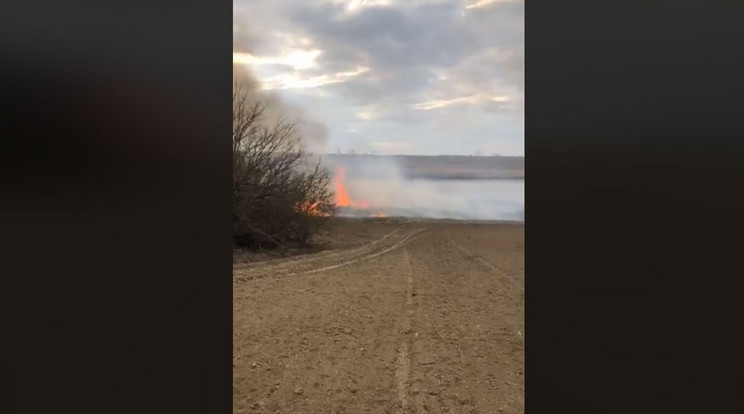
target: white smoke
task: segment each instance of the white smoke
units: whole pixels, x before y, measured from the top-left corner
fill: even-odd
[[[492,172],[494,178],[483,178],[483,171],[474,169],[454,175],[451,158],[418,158],[413,166],[409,158],[402,157],[366,156],[331,156],[326,159],[328,168],[335,172],[340,168],[344,169],[344,187],[351,201],[368,203],[369,208],[342,210],[342,214],[363,216],[382,213],[388,216],[398,216],[443,219],[490,220],[524,220],[524,178],[506,178],[510,170],[494,168]]]

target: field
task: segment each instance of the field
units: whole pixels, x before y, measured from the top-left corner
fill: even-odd
[[[524,169],[525,165],[523,157],[483,156],[420,156],[404,155],[392,156],[337,154],[329,154],[324,158],[333,166],[343,166],[352,174],[366,175],[372,172],[387,171],[380,166],[395,165],[404,177],[410,179],[525,179]]]
[[[325,250],[283,258],[260,255],[236,255],[234,267],[233,329],[234,387],[234,413],[264,412],[271,413],[441,413],[519,413],[524,412],[524,224],[391,219],[371,220],[334,219],[317,241]]]

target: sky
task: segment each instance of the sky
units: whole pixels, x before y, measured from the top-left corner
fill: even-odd
[[[302,109],[304,117],[324,126],[326,151],[385,154],[448,155],[524,155],[524,2],[518,0],[233,0],[233,63],[252,71],[265,93],[272,94],[288,104]]]

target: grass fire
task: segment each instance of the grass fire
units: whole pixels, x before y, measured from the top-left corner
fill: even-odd
[[[374,217],[386,217],[386,214],[378,210],[371,210],[369,202],[365,200],[357,201],[352,199],[349,195],[344,185],[345,170],[343,166],[338,166],[336,170],[336,175],[334,179],[335,199],[336,206],[340,208],[342,213],[355,213],[352,215],[362,215]]]

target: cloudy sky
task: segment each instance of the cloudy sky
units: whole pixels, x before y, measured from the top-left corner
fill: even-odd
[[[348,151],[383,154],[479,154],[524,155],[524,0],[234,0],[234,63],[251,69],[267,92],[276,94],[287,103],[301,107],[311,120],[325,124],[328,132],[327,152]]]

